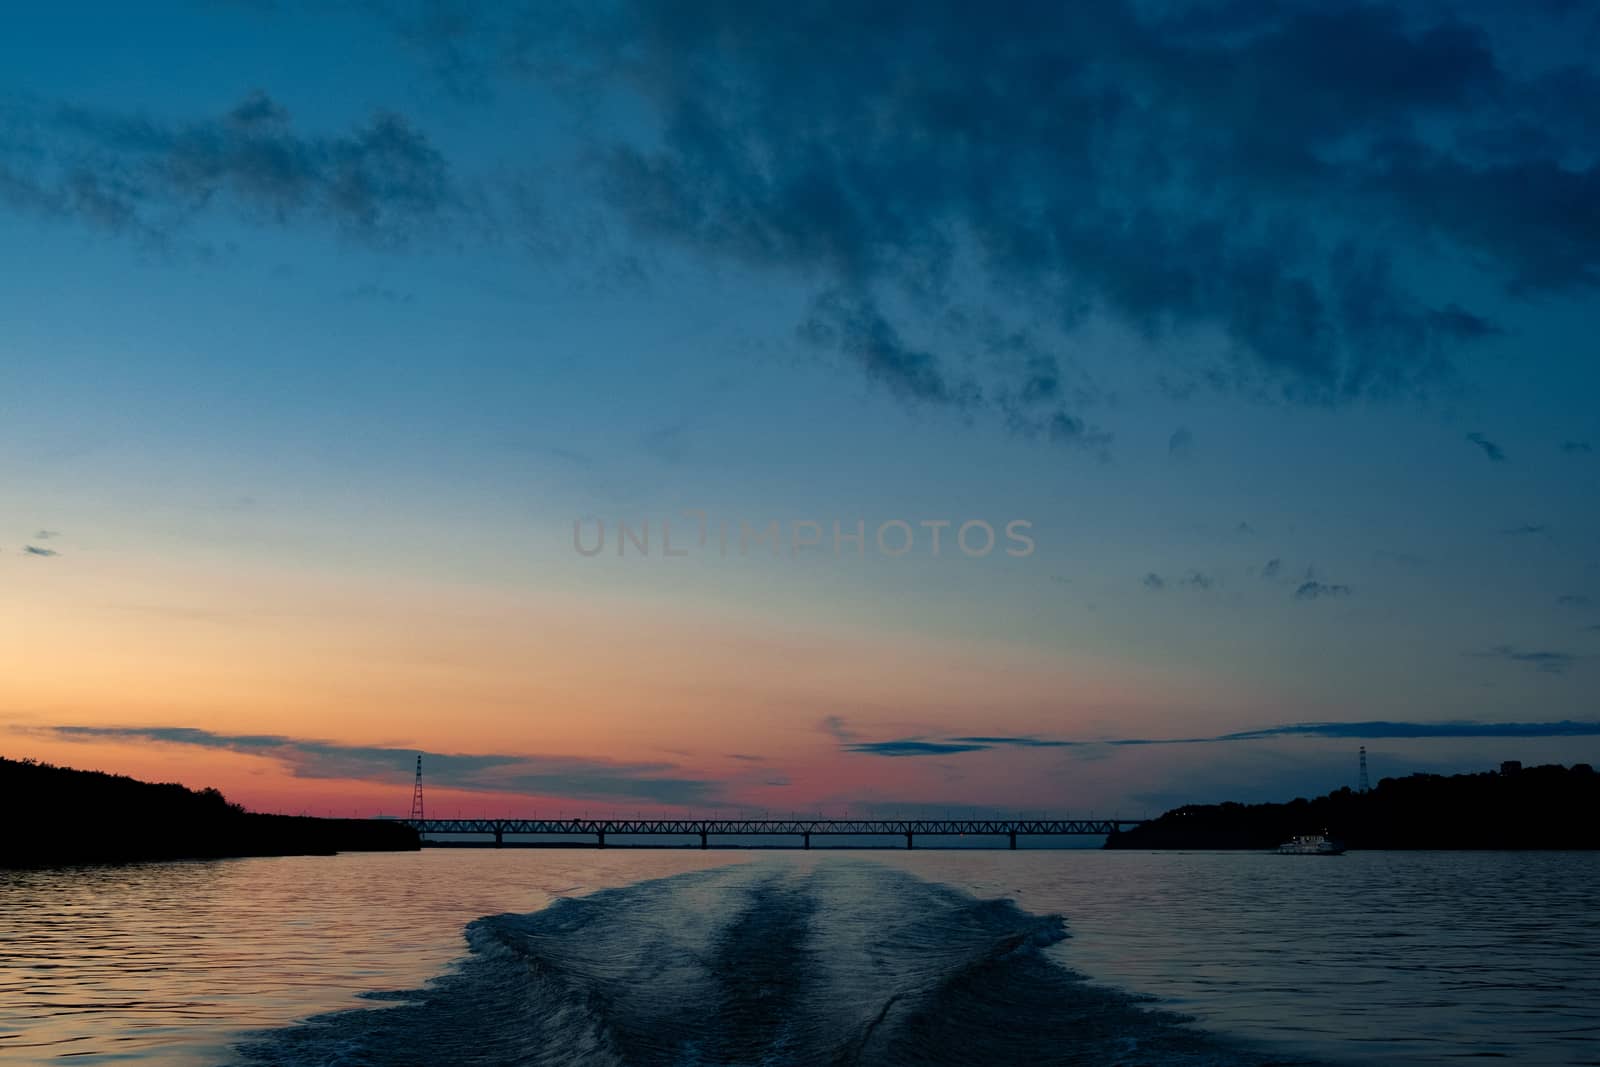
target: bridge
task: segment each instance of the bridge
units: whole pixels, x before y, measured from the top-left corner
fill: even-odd
[[[1018,836],[1055,836],[1114,835],[1143,821],[1136,819],[1023,819],[861,820],[839,819],[587,819],[423,819],[400,820],[424,835],[491,835],[494,847],[503,847],[506,835],[593,838],[596,847],[605,848],[609,836],[655,836],[698,837],[700,848],[708,848],[712,836],[771,837],[798,837],[802,848],[810,849],[812,836],[904,836],[905,848],[914,848],[916,837],[994,836],[1008,838],[1010,848],[1016,849]]]

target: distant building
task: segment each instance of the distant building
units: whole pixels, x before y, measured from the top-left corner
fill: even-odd
[[[1522,765],[1520,761],[1516,760],[1508,760],[1501,763],[1500,768],[1500,774],[1505,775],[1513,774],[1522,770]]]

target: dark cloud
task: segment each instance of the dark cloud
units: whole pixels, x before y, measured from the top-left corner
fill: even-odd
[[[1501,645],[1482,651],[1468,654],[1475,658],[1492,659],[1529,666],[1546,673],[1563,674],[1581,658],[1567,652],[1524,650],[1508,645]]]
[[[1563,441],[1560,446],[1562,452],[1568,454],[1588,454],[1592,452],[1592,447],[1587,441]]]
[[[954,754],[982,750],[990,746],[979,744],[955,742],[933,742],[917,739],[903,739],[878,742],[856,742],[844,746],[844,750],[849,752],[892,757]]]
[[[1514,536],[1533,536],[1542,535],[1548,533],[1548,528],[1545,524],[1524,523],[1517,526],[1505,529],[1503,534]]]
[[[896,328],[881,314],[873,300],[862,294],[831,290],[817,297],[810,316],[800,327],[800,336],[811,343],[837,349],[853,361],[862,373],[886,386],[891,392],[907,400],[962,405],[976,403],[980,394],[975,384],[955,382],[947,378],[936,357],[929,352],[905,344]]]
[[[34,214],[70,219],[160,242],[199,215],[223,210],[259,223],[282,224],[312,220],[369,243],[393,244],[405,241],[424,226],[440,221],[457,198],[444,157],[401,116],[381,112],[348,133],[332,136],[298,132],[284,109],[264,93],[255,92],[222,115],[183,122],[165,122],[135,114],[70,106],[6,117],[13,121],[0,125],[0,205]]]
[[[1589,596],[1581,594],[1566,594],[1558,597],[1556,603],[1561,606],[1582,608],[1590,606],[1593,601]]]
[[[1493,462],[1505,462],[1506,456],[1502,449],[1495,443],[1489,440],[1482,434],[1478,432],[1473,432],[1466,435],[1465,439],[1481,448],[1488,459]]]
[[[41,557],[52,557],[60,555],[57,550],[37,546],[28,543],[23,550],[25,554]]]
[[[1282,738],[1388,739],[1600,737],[1600,721],[1570,721],[1519,723],[1457,721],[1419,722],[1376,720],[1357,722],[1318,722],[1289,724],[1213,736],[1190,738],[1150,738],[1066,739],[1031,736],[975,736],[934,739],[914,738],[875,742],[856,742],[844,747],[849,751],[891,757],[932,756],[1010,748],[1062,748],[1131,747],[1161,745],[1227,744]]]
[[[1263,567],[1261,573],[1262,578],[1270,580],[1276,579],[1280,575],[1282,567],[1282,561],[1278,558],[1274,558],[1266,563]]]
[[[717,800],[722,793],[718,782],[673,776],[674,764],[616,762],[575,757],[510,754],[424,754],[429,783],[441,787],[475,791],[563,797],[581,800],[608,801],[636,800],[685,805]],[[56,726],[49,732],[68,740],[113,740],[187,745],[261,756],[281,762],[298,778],[403,782],[417,754],[415,750],[349,745],[271,735],[230,735],[196,728]]]
[[[563,26],[542,8],[535,18],[465,9],[432,41],[439,66],[456,71],[474,54],[584,90],[615,93],[653,122],[648,135],[596,145],[597,182],[631,231],[715,259],[913,307],[1005,303],[1069,331],[1092,312],[1112,316],[1147,336],[1221,336],[1226,357],[1194,372],[1211,381],[1268,380],[1296,399],[1333,400],[1407,388],[1444,374],[1454,347],[1496,332],[1482,313],[1428,295],[1392,260],[1397,246],[1435,255],[1461,252],[1510,291],[1593,286],[1600,261],[1600,225],[1587,210],[1600,179],[1589,163],[1594,134],[1546,84],[1497,53],[1495,40],[1462,17],[1385,4],[1329,7],[1292,0],[1196,5],[1019,3],[997,11],[953,0],[863,6],[836,0],[799,8],[774,1],[701,5],[619,4],[612,18],[590,13]],[[883,348],[886,330],[864,331],[913,392],[941,394],[957,354],[924,345]],[[1491,138],[1493,131],[1533,127],[1543,138]]]
[[[465,4],[451,0],[357,0],[452,89],[470,96],[535,89],[541,107],[557,95],[588,117],[625,114],[626,122],[589,122],[581,177],[629,239],[804,286],[815,300],[799,332],[908,403],[983,406],[1047,439],[1100,452],[1106,443],[1062,388],[1084,323],[1109,320],[1181,361],[1161,376],[1175,388],[1236,387],[1319,403],[1416,390],[1448,376],[1458,349],[1498,330],[1460,294],[1480,288],[1410,260],[1463,264],[1507,294],[1588,291],[1600,284],[1600,188],[1592,72],[1535,63],[1461,12],[1382,2],[1342,5],[1286,0],[1192,4],[1018,2],[997,9],[956,0],[790,3]],[[447,164],[404,119],[384,114],[343,135],[297,132],[279,103],[258,92],[222,115],[178,123],[76,108],[0,125],[0,200],[16,209],[151,235],[219,206],[269,221],[317,218],[370,241],[397,241],[458,202]],[[988,308],[1032,356],[1005,358],[948,324],[976,317]],[[1560,33],[1557,7],[1528,12],[1529,33]],[[526,148],[524,172],[545,176],[554,164]]]
[[[1307,580],[1298,586],[1292,595],[1295,600],[1307,601],[1325,598],[1348,596],[1353,591],[1349,585],[1325,583],[1314,580]]]
[[[1213,588],[1217,582],[1212,576],[1197,570],[1192,570],[1180,577],[1169,579],[1153,572],[1146,574],[1142,580],[1143,586],[1153,591],[1161,591],[1170,585],[1177,588],[1183,588],[1198,591],[1207,591]]]
[[[1052,748],[1076,746],[1082,742],[1067,741],[1024,735],[1022,736],[982,736],[951,738],[953,742],[993,747]]]

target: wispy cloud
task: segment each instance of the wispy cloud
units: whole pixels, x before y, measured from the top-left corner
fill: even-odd
[[[923,756],[952,754],[983,750],[993,746],[956,741],[929,741],[913,738],[874,742],[854,742],[844,746],[845,751],[880,756]]]
[[[1353,590],[1349,585],[1333,583],[1325,583],[1315,580],[1307,580],[1300,584],[1292,595],[1293,599],[1303,601],[1350,596]]]
[[[45,217],[68,219],[162,243],[198,216],[221,211],[257,224],[280,225],[303,220],[323,224],[370,244],[399,244],[442,217],[458,199],[445,158],[405,118],[383,111],[348,133],[330,136],[298,132],[284,106],[257,90],[220,115],[173,123],[134,113],[69,105],[32,107],[13,115],[12,131],[30,131],[27,143],[0,145],[0,204]]]
[[[1555,674],[1563,674],[1581,658],[1568,652],[1541,650],[1526,650],[1510,645],[1500,645],[1481,651],[1468,653],[1472,658],[1491,659],[1534,667],[1540,671]]]
[[[1216,585],[1216,579],[1206,573],[1196,570],[1192,570],[1181,576],[1169,579],[1153,572],[1146,574],[1141,583],[1151,591],[1160,591],[1170,586],[1198,591],[1209,591]]]
[[[50,557],[59,556],[59,551],[52,549],[38,546],[31,544],[27,544],[23,550],[25,554],[41,557]]]
[[[1070,327],[1087,306],[1154,336],[1211,324],[1222,331],[1237,362],[1189,369],[1210,382],[1269,379],[1297,398],[1336,399],[1403,388],[1438,373],[1455,346],[1496,333],[1484,316],[1451,302],[1433,303],[1397,269],[1377,232],[1410,232],[1469,247],[1509,286],[1591,285],[1595,254],[1590,227],[1562,243],[1584,175],[1562,163],[1585,136],[1550,100],[1507,74],[1488,35],[1458,20],[1415,19],[1397,4],[1325,9],[1277,2],[1206,7],[1121,3],[1009,6],[999,13],[952,0],[909,5],[722,5],[710,12],[625,2],[575,28],[476,7],[434,40],[437,65],[458,75],[466,54],[488,69],[618,71],[606,83],[658,136],[601,142],[601,186],[623,222],[637,233],[691,252],[843,292],[882,321],[930,306],[1018,304],[1018,320],[1047,318]],[[873,329],[869,372],[919,396],[949,396],[960,360]],[[1488,108],[1509,124],[1537,113],[1556,139],[1508,144],[1516,158],[1488,166],[1467,149]],[[1375,63],[1387,70],[1428,70],[1428,77],[1360,81],[1353,72]],[[1149,190],[1131,189],[1156,153],[1173,164]],[[1531,198],[1514,178],[1526,170],[1564,197]],[[1363,189],[1361,218],[1353,216],[1347,190]],[[830,58],[797,69],[791,56],[823,54]],[[860,335],[841,330],[836,342],[859,351]],[[1423,124],[1461,135],[1421,136]]]
[[[844,745],[854,742],[858,736],[841,716],[835,715],[830,715],[823,718],[818,724],[818,729],[832,737],[839,744]]]
[[[1422,722],[1375,720],[1356,722],[1317,722],[1288,724],[1212,736],[1181,738],[1054,738],[1029,735],[1007,736],[976,735],[939,738],[907,738],[873,742],[854,742],[843,746],[846,751],[888,757],[935,756],[1010,748],[1042,749],[1245,743],[1276,738],[1391,739],[1593,737],[1600,736],[1600,721],[1571,721],[1520,723],[1458,721]]]
[[[621,762],[577,757],[512,754],[425,754],[426,770],[431,784],[460,790],[547,796],[598,801],[644,801],[684,806],[718,799],[721,785],[711,780],[673,775],[675,763]],[[108,740],[192,746],[253,755],[276,760],[300,778],[404,782],[417,752],[413,749],[351,745],[273,735],[224,734],[190,727],[114,727],[64,725],[47,728],[52,735],[67,740]]]
[[[1506,461],[1506,455],[1499,445],[1488,439],[1481,432],[1471,432],[1466,435],[1466,440],[1478,446],[1491,462],[1502,462]]]
[[[1589,442],[1585,441],[1563,441],[1560,446],[1562,452],[1568,454],[1588,454],[1592,452],[1592,448]]]
[[[1564,607],[1585,608],[1590,606],[1593,602],[1591,597],[1581,594],[1565,594],[1557,597],[1557,604]]]
[[[1516,526],[1505,529],[1503,533],[1510,536],[1536,536],[1548,533],[1548,528],[1545,524],[1533,523],[1523,523]]]

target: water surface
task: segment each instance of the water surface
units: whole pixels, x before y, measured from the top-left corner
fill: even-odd
[[[1525,1064],[1600,1063],[1600,858],[1585,854],[1354,853],[1334,860],[1263,855],[1042,851],[813,852],[428,850],[418,854],[372,854],[0,873],[0,1054],[9,1062],[176,1064],[471,1061],[553,1063],[1073,1062],[1184,1063],[1340,1062],[1443,1064],[1487,1056]],[[360,996],[411,990],[394,1000]]]

